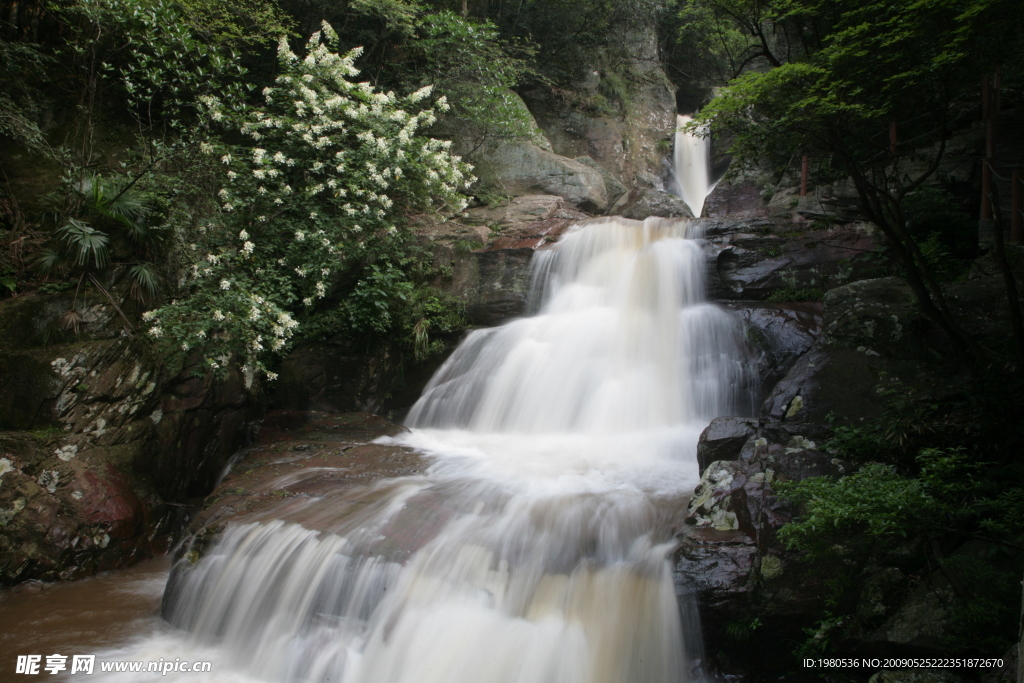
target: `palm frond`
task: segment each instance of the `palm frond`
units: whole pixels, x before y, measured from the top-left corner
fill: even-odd
[[[46,276],[55,272],[63,276],[67,276],[68,266],[68,262],[63,254],[55,250],[46,248],[42,250],[39,257],[35,263],[35,267]]]
[[[131,289],[132,296],[139,302],[144,302],[146,295],[151,297],[156,295],[159,288],[159,283],[158,276],[150,263],[141,263],[133,266],[129,269],[129,276],[132,280]]]
[[[85,222],[71,218],[66,225],[58,229],[56,233],[67,245],[73,252],[77,265],[84,265],[91,259],[96,268],[101,268],[106,265],[109,260],[109,240],[107,234],[93,228]]]

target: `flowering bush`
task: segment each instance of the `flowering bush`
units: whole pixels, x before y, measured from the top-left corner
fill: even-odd
[[[275,378],[265,365],[270,353],[285,351],[299,324],[297,320],[330,292],[343,296],[355,327],[368,313],[359,304],[367,301],[377,318],[388,319],[388,302],[379,293],[379,273],[402,272],[396,256],[405,237],[402,219],[407,211],[443,208],[462,210],[467,200],[458,192],[474,182],[469,165],[447,151],[450,143],[418,136],[417,130],[432,123],[449,106],[443,97],[426,106],[432,88],[427,86],[403,98],[351,80],[359,72],[353,67],[359,48],[342,56],[328,49],[338,38],[327,23],[308,40],[306,57],[298,57],[282,38],[278,53],[281,72],[274,87],[263,89],[264,106],[237,109],[211,96],[202,98],[206,118],[250,138],[252,146],[205,142],[201,150],[219,159],[224,172],[217,216],[199,227],[190,271],[183,277],[184,296],[159,309],[145,314],[151,336],[181,355],[201,350],[209,366],[224,367],[236,353],[246,366]]]

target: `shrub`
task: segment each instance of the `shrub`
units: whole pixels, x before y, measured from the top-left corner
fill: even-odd
[[[327,48],[338,43],[335,32],[326,24],[308,40],[306,57],[298,57],[283,39],[279,49],[280,74],[274,87],[263,89],[264,105],[243,108],[239,113],[213,96],[204,97],[205,116],[251,139],[253,147],[210,141],[202,150],[220,160],[224,173],[217,216],[199,226],[183,298],[145,315],[151,335],[177,356],[201,350],[208,366],[224,367],[235,354],[250,368],[263,370],[273,380],[265,364],[270,354],[285,351],[299,324],[296,316],[312,313],[317,302],[331,294],[341,299],[341,318],[353,331],[368,329],[381,335],[394,326],[393,301],[407,299],[413,286],[403,267],[405,232],[401,218],[408,212],[442,208],[463,209],[467,200],[458,191],[474,182],[469,166],[448,152],[449,143],[416,135],[418,129],[431,125],[448,106],[444,97],[421,109],[432,88],[427,86],[403,98],[351,80],[358,72],[353,65],[358,49],[341,56]]]

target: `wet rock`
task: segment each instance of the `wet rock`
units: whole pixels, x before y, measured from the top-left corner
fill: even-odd
[[[375,411],[381,408],[388,392],[399,382],[401,375],[400,358],[394,358],[385,350],[372,354],[354,352],[344,340],[336,342],[307,343],[297,346],[282,362],[271,403],[272,407],[279,409],[339,412],[352,411]]]
[[[177,552],[194,564],[228,524],[276,520],[296,522],[307,528],[332,533],[342,533],[344,525],[360,524],[360,509],[388,496],[372,486],[379,481],[398,487],[403,483],[392,479],[415,475],[426,467],[420,455],[412,449],[373,441],[408,431],[403,427],[371,413],[338,413],[280,410],[268,413],[257,442],[232,458],[231,467],[190,525]],[[425,534],[424,523],[402,517]]]
[[[700,473],[703,473],[712,462],[721,461],[740,460],[742,448],[757,431],[760,422],[755,418],[720,417],[714,419],[699,437],[697,448],[697,456]]]
[[[824,419],[825,413],[817,400],[820,390],[819,374],[827,367],[831,360],[832,356],[820,347],[814,347],[795,360],[787,372],[775,385],[764,399],[761,409],[761,416],[778,420],[788,420],[802,423],[812,419]]]
[[[859,619],[866,623],[876,622],[891,616],[898,604],[907,579],[906,575],[898,567],[880,567],[868,572],[864,580],[856,609],[856,613]]]
[[[874,240],[865,225],[854,224],[823,230],[786,230],[770,221],[746,217],[739,220],[704,220],[709,258],[709,292],[713,298],[725,300],[762,300],[779,290],[795,290],[811,288],[828,289],[849,280],[867,277],[876,269],[865,257],[875,248]]]
[[[829,345],[854,348],[870,356],[909,357],[920,355],[920,347],[914,331],[919,328],[916,301],[909,286],[902,279],[891,277],[855,282],[829,291],[825,298],[825,330]]]
[[[688,206],[679,198],[660,190],[649,188],[635,188],[621,198],[618,206],[613,207],[613,212],[626,218],[641,220],[652,216],[661,217],[692,217],[692,213]]]
[[[747,303],[725,302],[724,307],[733,312],[746,324],[747,336],[751,346],[759,351],[758,370],[763,401],[772,391],[776,385],[791,369],[796,361],[813,347],[821,335],[821,304],[815,302],[801,303]]]

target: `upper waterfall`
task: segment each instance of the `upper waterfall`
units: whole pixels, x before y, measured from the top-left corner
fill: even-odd
[[[710,159],[710,138],[697,136],[682,129],[693,120],[689,115],[677,115],[677,130],[674,141],[673,174],[673,193],[678,195],[691,210],[695,217],[701,216],[706,198],[714,188],[711,178]]]
[[[688,220],[651,218],[643,222],[613,218],[589,221],[568,234],[554,249],[537,253],[534,264],[535,315],[495,328],[473,331],[436,374],[406,419],[412,427],[459,428],[480,432],[553,433],[627,433],[680,425],[740,410],[752,385],[739,321],[705,300],[704,255],[696,238],[699,224]]]

